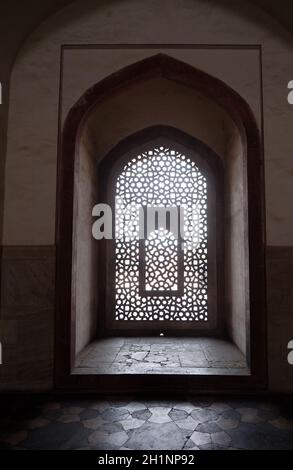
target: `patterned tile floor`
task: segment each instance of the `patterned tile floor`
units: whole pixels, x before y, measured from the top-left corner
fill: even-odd
[[[132,399],[100,401],[91,396],[83,397],[60,397],[55,398],[21,396],[8,399],[3,396],[0,407],[0,449],[98,449],[115,450],[132,449],[153,450],[244,449],[293,449],[293,402],[283,400],[279,402],[259,398],[225,397],[217,398],[205,397],[191,398],[184,401],[176,400],[157,401]]]
[[[227,340],[212,337],[198,338],[151,337],[127,338],[120,338],[110,338],[97,340],[88,346],[78,357],[74,371],[75,374],[135,374],[139,373],[150,374],[189,374],[240,375],[249,375],[245,358],[236,346]]]

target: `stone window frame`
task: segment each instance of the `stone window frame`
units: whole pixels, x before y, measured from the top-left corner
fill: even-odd
[[[146,322],[142,321],[118,321],[114,319],[115,301],[115,287],[114,283],[115,265],[115,240],[107,240],[99,241],[99,253],[98,258],[102,261],[99,267],[99,277],[102,281],[99,286],[99,293],[102,322],[98,323],[101,334],[130,334],[135,335],[152,334],[156,335],[162,332],[174,332],[179,335],[220,335],[224,330],[223,313],[223,297],[224,287],[221,272],[223,266],[224,248],[224,168],[220,157],[205,144],[196,138],[170,126],[153,126],[137,132],[123,140],[108,153],[102,161],[98,169],[101,202],[106,202],[114,209],[115,205],[115,182],[123,167],[128,162],[136,155],[145,151],[151,147],[161,144],[179,151],[189,157],[205,175],[209,185],[208,216],[208,224],[211,234],[208,239],[209,246],[208,269],[210,281],[208,290],[210,317],[209,322],[184,322],[164,321],[164,325],[159,321]],[[115,214],[113,209],[113,220],[115,219]]]
[[[217,390],[263,390],[267,388],[267,328],[266,305],[265,268],[265,220],[263,147],[262,136],[250,107],[240,95],[222,81],[188,64],[164,54],[158,54],[125,67],[101,81],[85,92],[68,113],[63,129],[59,131],[58,152],[57,203],[56,220],[56,286],[55,329],[55,388],[59,390],[98,390],[102,393],[117,391],[117,377],[111,375],[105,376],[94,376],[86,375],[75,377],[72,373],[75,361],[75,312],[71,294],[72,284],[73,227],[74,213],[73,199],[74,193],[74,169],[76,150],[82,127],[92,109],[125,87],[156,77],[162,77],[185,85],[208,97],[224,108],[234,121],[240,131],[246,152],[248,199],[247,198],[248,221],[249,261],[250,311],[248,320],[250,329],[250,342],[249,349],[251,374],[245,377],[229,376],[187,376],[183,379],[175,375],[165,376],[140,375],[121,378],[119,388],[121,392],[142,391],[150,388],[161,391],[170,391],[170,386],[178,391]]]

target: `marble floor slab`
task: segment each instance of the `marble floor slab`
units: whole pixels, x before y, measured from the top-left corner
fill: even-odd
[[[77,358],[73,373],[81,375],[86,374],[163,374],[224,375],[249,375],[250,372],[244,356],[235,345],[226,340],[217,338],[147,337],[119,338],[97,339],[81,352]]]

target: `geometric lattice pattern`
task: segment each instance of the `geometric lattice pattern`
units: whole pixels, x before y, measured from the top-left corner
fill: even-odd
[[[207,181],[194,162],[178,151],[160,146],[140,154],[127,163],[117,179],[115,201],[115,235],[116,239],[115,270],[116,303],[115,314],[116,320],[173,321],[195,321],[202,322],[208,320],[208,308],[207,289],[208,283],[207,260]],[[161,295],[150,296],[140,295],[140,278],[139,273],[140,261],[139,248],[140,226],[140,211],[142,206],[151,207],[180,207],[184,209],[184,242],[182,247],[183,255],[183,272],[184,282],[182,295],[168,297]],[[178,273],[176,253],[174,242],[178,243],[178,239],[174,239],[171,234],[156,233],[149,236],[145,246],[151,249],[146,251],[146,290],[176,290]]]
[[[160,228],[152,232],[145,242],[145,287],[146,291],[176,291],[178,288],[178,241],[170,231]]]

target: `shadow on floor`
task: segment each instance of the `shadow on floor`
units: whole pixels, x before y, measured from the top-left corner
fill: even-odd
[[[0,426],[0,449],[16,450],[21,449],[83,449],[87,450],[94,449],[118,450],[129,449],[155,450],[254,449],[293,449],[293,405],[292,401],[281,402],[251,397],[191,397],[184,400],[170,400],[158,401],[147,399],[136,400],[133,396],[126,399],[101,401],[93,396],[80,397],[53,397],[19,395],[12,397],[2,396],[0,408],[1,415]]]

